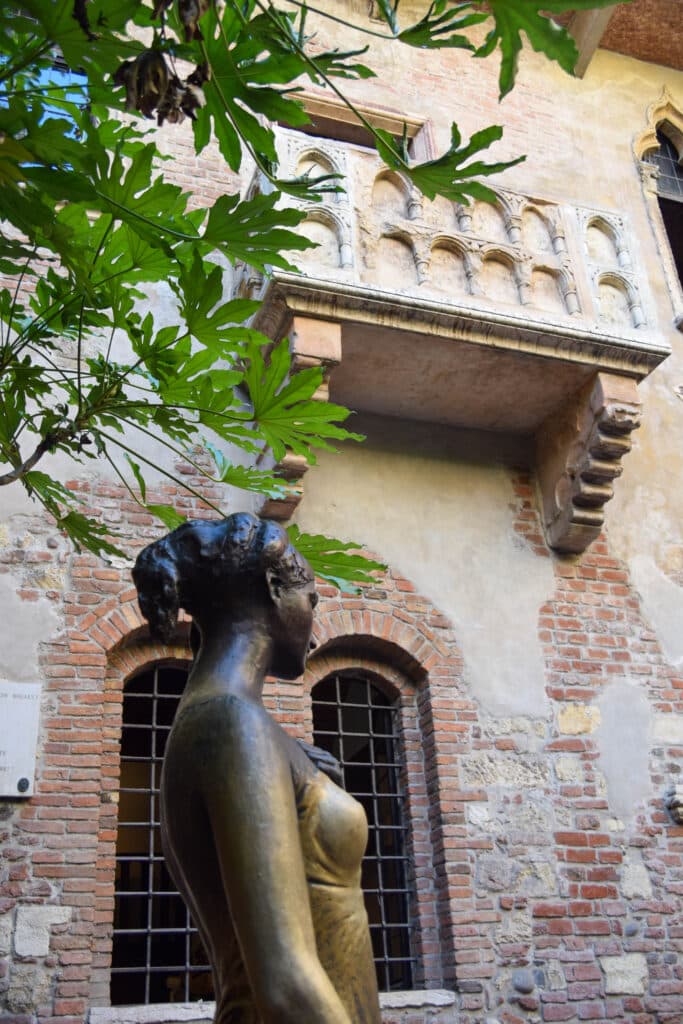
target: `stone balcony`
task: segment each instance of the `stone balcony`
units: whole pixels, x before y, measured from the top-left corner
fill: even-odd
[[[337,172],[343,176],[345,192],[307,206],[304,230],[318,246],[295,257],[300,273],[274,271],[267,281],[244,273],[237,278],[236,291],[264,300],[254,326],[276,340],[288,333],[299,365],[321,363],[330,369],[330,397],[357,410],[535,438],[546,533],[551,544],[562,550],[581,551],[601,530],[604,505],[640,417],[637,385],[670,351],[659,334],[646,280],[636,262],[626,218],[614,211],[576,206],[496,188],[497,205],[477,202],[466,208],[440,198],[430,203],[399,174],[387,170],[371,150],[280,129],[278,139],[283,176]],[[284,467],[296,504],[301,468]],[[257,177],[251,189],[264,187]]]

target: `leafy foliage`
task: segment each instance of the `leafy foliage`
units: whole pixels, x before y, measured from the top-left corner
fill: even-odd
[[[482,47],[477,52],[477,56],[486,56],[499,44],[501,51],[501,66],[499,82],[501,100],[513,88],[517,69],[518,56],[522,48],[521,31],[525,33],[533,48],[559,63],[564,70],[572,73],[579,55],[572,35],[543,13],[558,14],[570,10],[580,10],[614,5],[616,0],[554,0],[540,3],[535,0],[489,0],[489,7],[495,23]]]
[[[511,0],[487,0],[484,12],[477,0],[458,2],[451,0],[433,0],[424,18],[417,24],[401,30],[397,19],[399,0],[377,0],[377,9],[395,37],[408,45],[431,48],[454,46],[470,49],[477,57],[489,56],[499,45],[501,53],[499,85],[501,99],[513,88],[517,69],[518,57],[522,47],[521,33],[524,32],[533,48],[555,61],[567,72],[572,73],[579,55],[572,35],[547,15],[604,7],[631,0]],[[477,47],[465,36],[459,34],[462,29],[485,22],[490,19],[494,22],[483,44]]]
[[[467,145],[460,149],[461,135],[455,123],[451,130],[451,146],[441,157],[407,169],[406,173],[417,187],[427,198],[432,199],[439,194],[455,202],[467,204],[469,197],[495,203],[495,193],[477,180],[473,180],[472,175],[487,175],[505,170],[524,160],[524,155],[512,161],[493,164],[477,162],[462,166],[468,158],[502,137],[502,127],[492,126],[473,135]],[[396,169],[403,169],[401,161],[396,159],[393,140],[389,134],[377,129],[377,149],[387,165]],[[405,138],[402,145],[404,163],[409,159]]]
[[[329,538],[322,535],[303,534],[296,525],[292,524],[288,528],[288,533],[292,542],[314,568],[318,576],[343,590],[356,590],[350,583],[374,583],[373,573],[385,568],[383,564],[358,553],[359,546],[352,542],[347,543]]]
[[[0,485],[19,484],[50,513],[75,544],[106,557],[118,552],[104,525],[38,463],[57,451],[76,461],[105,460],[142,506],[171,529],[183,519],[175,509],[150,497],[145,475],[152,468],[201,497],[173,473],[174,460],[185,460],[209,480],[273,496],[282,494],[282,481],[272,472],[250,463],[265,456],[277,462],[290,450],[314,463],[318,450],[361,438],[344,427],[349,410],[313,399],[322,375],[313,368],[293,375],[287,341],[276,345],[247,326],[257,304],[224,296],[224,264],[245,263],[266,274],[273,267],[292,270],[286,256],[313,244],[296,230],[306,215],[301,205],[285,205],[284,196],[308,203],[341,186],[334,175],[279,180],[273,122],[303,127],[309,118],[297,93],[301,80],[326,87],[345,99],[335,80],[362,79],[374,74],[362,60],[366,51],[324,50],[307,35],[307,5],[285,12],[269,0],[237,0],[205,5],[121,1],[24,0],[20,9],[0,8],[0,273],[6,282],[0,289]],[[512,87],[523,31],[532,45],[569,70],[576,56],[572,40],[541,13],[605,5],[603,0],[490,0],[485,11],[479,3],[434,0],[417,24],[400,27],[397,0],[378,0],[381,14],[396,45],[461,49],[478,58],[501,48],[501,95]],[[238,172],[247,155],[270,183],[270,193],[249,198],[225,194],[208,206],[196,209],[189,192],[165,180],[160,150],[132,117],[121,118],[121,106],[169,126],[190,117],[198,158],[213,139],[229,167]],[[502,171],[517,161],[485,163],[478,156],[502,136],[496,125],[479,131],[465,145],[454,124],[449,149],[435,160],[414,164],[406,144],[373,127],[348,103],[372,134],[383,161],[409,177],[430,199],[439,193],[459,202],[493,196],[478,178]],[[363,559],[352,545],[291,532],[320,575],[341,585],[369,579],[377,564]],[[150,288],[168,289],[178,311],[171,326],[144,308]],[[169,464],[160,466],[143,453],[146,438],[166,446]],[[468,34],[491,20],[492,26],[482,45]],[[228,445],[244,451],[246,466],[225,454]],[[193,69],[182,79],[180,65]]]

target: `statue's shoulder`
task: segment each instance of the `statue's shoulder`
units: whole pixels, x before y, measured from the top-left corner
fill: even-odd
[[[193,693],[184,695],[176,715],[176,721],[187,718],[202,719],[207,725],[213,722],[214,726],[254,728],[267,731],[279,728],[262,705],[234,694],[217,692],[209,686]]]

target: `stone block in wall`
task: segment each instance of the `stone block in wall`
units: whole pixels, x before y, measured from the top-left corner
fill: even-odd
[[[13,927],[12,913],[8,912],[0,915],[0,956],[7,956],[11,954],[11,950]]]
[[[625,899],[648,899],[652,897],[652,885],[648,871],[643,862],[627,859],[624,863],[622,878],[622,894]]]
[[[648,976],[648,968],[645,956],[639,953],[631,953],[618,956],[608,956],[600,957],[600,964],[605,975],[605,994],[622,994],[641,995],[645,993]]]
[[[565,735],[579,735],[592,733],[599,727],[601,718],[599,707],[578,703],[569,703],[560,708],[558,715],[558,724],[560,732]]]
[[[470,758],[462,765],[463,782],[466,787],[476,788],[480,786],[495,785],[522,788],[544,787],[547,783],[550,769],[548,764],[538,757],[532,756],[517,756],[513,757],[484,754],[479,754]]]
[[[35,957],[45,956],[49,953],[50,937],[50,930],[53,925],[67,923],[71,918],[71,908],[62,906],[45,905],[41,906],[20,906],[17,910],[14,944],[16,956]]]
[[[34,1014],[36,1007],[45,1006],[49,1001],[52,983],[52,972],[40,964],[32,962],[19,962],[12,965],[10,971],[10,982],[6,997],[6,1008],[10,1013],[17,1014],[25,1013]]]
[[[604,521],[604,506],[613,497],[613,483],[622,473],[621,459],[631,449],[631,433],[640,426],[641,405],[635,380],[616,374],[598,373],[567,403],[562,411],[552,415],[542,424],[537,433],[537,475],[545,534],[549,545],[562,552],[581,553],[600,535]]]

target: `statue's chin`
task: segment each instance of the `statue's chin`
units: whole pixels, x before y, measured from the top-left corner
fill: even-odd
[[[289,680],[293,680],[302,675],[305,669],[305,657],[297,655],[285,656],[280,655],[274,663],[271,669],[272,674],[276,677]]]

